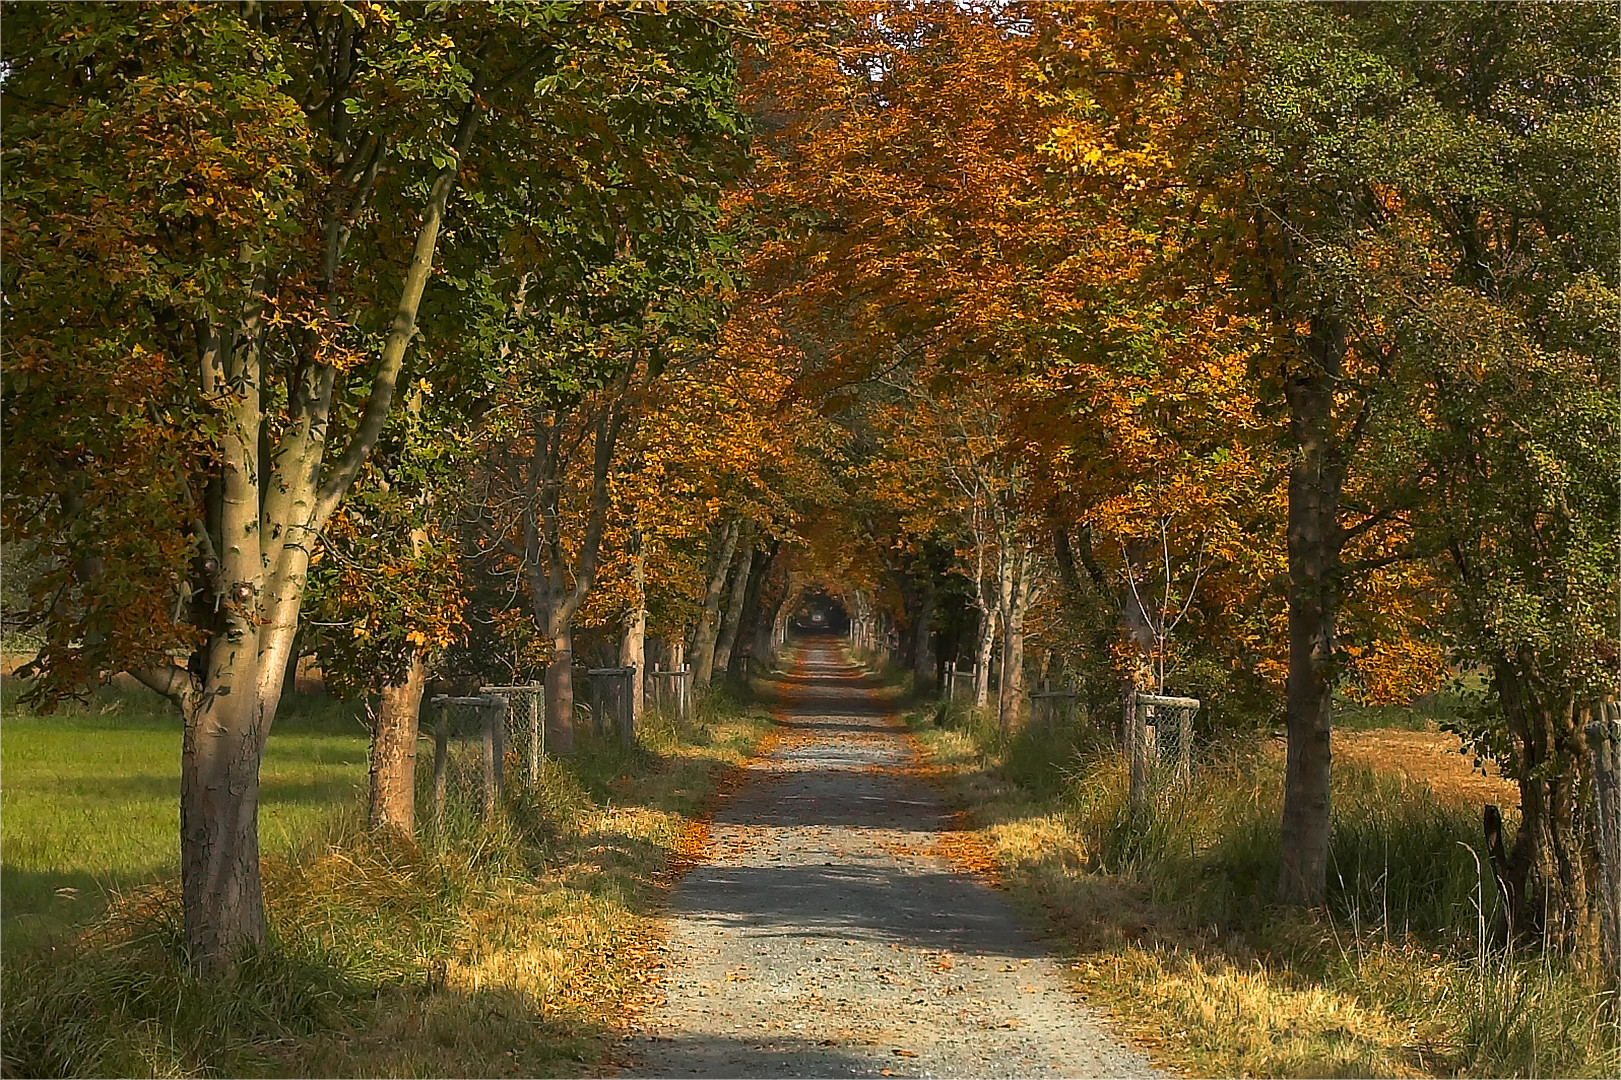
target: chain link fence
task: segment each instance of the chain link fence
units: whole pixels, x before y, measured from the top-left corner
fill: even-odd
[[[1201,705],[1200,699],[1133,692],[1127,696],[1122,741],[1128,759],[1130,800],[1134,807],[1146,805],[1152,789],[1186,784],[1191,778],[1193,721]]]
[[[538,780],[544,756],[544,690],[538,685],[482,687],[479,696],[442,695],[431,699],[433,754],[432,793],[435,834],[443,832],[448,814],[464,814],[487,818],[493,814],[504,792],[509,768],[516,767],[530,784]]]

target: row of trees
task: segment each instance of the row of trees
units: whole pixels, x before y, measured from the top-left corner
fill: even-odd
[[[814,366],[831,383],[861,382],[858,431],[873,562],[889,573],[894,621],[913,628],[935,610],[934,552],[947,549],[973,612],[977,701],[993,650],[1002,656],[1001,722],[1014,723],[1030,628],[1050,670],[1054,652],[1102,686],[1175,682],[1219,701],[1283,690],[1289,739],[1279,894],[1285,902],[1320,903],[1327,881],[1331,707],[1337,688],[1394,701],[1433,687],[1447,671],[1481,672],[1486,686],[1465,733],[1521,783],[1522,828],[1499,869],[1517,925],[1562,943],[1594,940],[1583,723],[1591,702],[1616,692],[1617,21],[1613,9],[1504,5],[859,5],[788,8],[770,21],[774,59],[754,91],[773,121],[757,136],[757,206],[785,228],[755,252],[755,275],[807,339]]]
[[[1591,925],[1585,874],[1583,708],[1612,689],[1616,659],[1616,13],[1603,6],[852,4],[809,5],[30,5],[6,9],[5,541],[31,568],[31,617],[44,633],[31,692],[46,702],[122,670],[169,696],[183,712],[182,863],[188,942],[206,969],[263,935],[256,820],[258,763],[291,665],[314,650],[335,687],[374,697],[373,821],[409,830],[417,711],[430,677],[546,678],[549,745],[569,750],[576,658],[691,665],[698,682],[765,647],[801,590],[818,587],[888,627],[925,688],[948,661],[971,663],[984,707],[997,660],[1001,722],[1018,724],[1023,680],[1064,670],[1103,711],[1131,684],[1196,690],[1226,716],[1282,695],[1290,734],[1280,897],[1315,904],[1327,886],[1329,730],[1335,688],[1397,700],[1462,667],[1489,675],[1470,735],[1521,781],[1523,822],[1506,871],[1520,924],[1580,938]]]

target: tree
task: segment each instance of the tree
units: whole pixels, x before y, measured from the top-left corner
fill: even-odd
[[[325,684],[339,694],[373,696],[367,825],[411,835],[415,828],[415,764],[421,701],[430,667],[445,649],[465,639],[467,599],[459,539],[454,528],[459,502],[457,472],[465,466],[469,442],[454,433],[469,411],[465,402],[428,394],[425,379],[410,394],[407,409],[391,418],[382,440],[345,505],[328,522],[310,570],[310,611]]]
[[[1351,8],[1325,6],[1201,9],[1177,45],[1167,45],[1188,77],[1189,107],[1168,132],[1182,178],[1204,200],[1191,222],[1207,234],[1206,247],[1188,260],[1225,274],[1256,333],[1256,386],[1265,409],[1281,412],[1279,450],[1287,455],[1288,665],[1286,708],[1289,730],[1279,881],[1279,898],[1290,903],[1319,904],[1326,893],[1330,822],[1332,695],[1347,669],[1341,617],[1347,599],[1374,571],[1427,554],[1412,542],[1412,513],[1433,495],[1434,476],[1418,455],[1424,433],[1407,405],[1422,380],[1404,352],[1386,346],[1368,312],[1380,306],[1374,269],[1408,217],[1394,191],[1409,150],[1434,136],[1431,111],[1413,101],[1409,79],[1393,56],[1365,33]]]
[[[1519,784],[1521,820],[1510,850],[1492,852],[1511,929],[1569,949],[1596,951],[1596,910],[1589,874],[1589,763],[1582,725],[1591,703],[1616,693],[1617,461],[1618,244],[1616,231],[1618,15],[1612,7],[1556,11],[1527,3],[1474,11],[1427,6],[1361,17],[1359,27],[1402,67],[1430,114],[1429,132],[1393,183],[1409,211],[1401,242],[1374,268],[1386,301],[1375,313],[1392,347],[1412,357],[1425,376],[1418,402],[1433,438],[1425,449],[1437,477],[1435,494],[1418,524],[1427,545],[1441,554],[1437,572],[1454,599],[1446,619],[1456,658],[1490,673],[1489,690],[1462,728],[1478,750],[1490,753]]]
[[[484,207],[593,141],[597,132],[645,119],[624,113],[626,77],[657,117],[663,76],[671,33],[698,32],[686,56],[729,55],[707,8],[676,19],[632,8],[521,4],[413,9],[188,5],[32,5],[8,10],[7,156],[15,184],[6,203],[8,327],[14,362],[7,368],[6,519],[10,536],[50,552],[34,599],[47,628],[36,693],[59,697],[102,670],[129,669],[179,705],[187,723],[182,755],[182,876],[187,944],[201,969],[223,971],[239,946],[264,939],[257,838],[258,767],[280,695],[315,540],[359,474],[386,424],[455,191]],[[620,193],[576,185],[571,192],[612,202]]]

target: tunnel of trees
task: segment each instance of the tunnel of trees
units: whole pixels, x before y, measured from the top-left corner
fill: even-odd
[[[1616,688],[1617,18],[1614,5],[831,4],[811,5],[6,5],[4,511],[8,618],[43,635],[29,693],[44,704],[123,671],[170,699],[185,719],[181,827],[186,940],[204,965],[265,937],[257,829],[258,768],[290,670],[313,655],[334,691],[376,701],[376,741],[415,739],[424,694],[467,684],[544,682],[550,747],[572,746],[576,670],[619,664],[689,670],[696,693],[769,662],[785,631],[849,633],[932,695],[948,671],[973,673],[974,701],[1016,728],[1037,680],[1066,680],[1102,715],[1139,690],[1199,696],[1202,725],[1284,725],[1289,744],[1276,895],[1288,904],[1318,905],[1327,889],[1333,698],[1406,702],[1464,674],[1483,686],[1465,736],[1519,783],[1524,816],[1502,855],[1517,925],[1574,947],[1594,940],[1583,721]]]

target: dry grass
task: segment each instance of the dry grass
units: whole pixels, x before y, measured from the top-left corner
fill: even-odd
[[[589,744],[567,763],[550,762],[539,785],[511,790],[504,815],[495,822],[453,821],[444,842],[409,843],[368,836],[353,813],[301,852],[265,862],[266,899],[274,943],[226,988],[199,985],[184,975],[174,886],[163,885],[125,897],[78,939],[31,956],[5,958],[4,1045],[6,1075],[402,1075],[477,1076],[595,1075],[614,1070],[613,1047],[632,1017],[656,998],[653,984],[663,947],[658,917],[669,888],[702,847],[706,819],[718,792],[735,783],[770,726],[764,714],[722,708],[685,727],[649,722],[639,750]]]
[[[1014,781],[982,737],[920,723],[916,735],[924,774],[961,807],[965,833],[951,833],[941,849],[967,870],[1000,884],[1069,960],[1080,996],[1109,1010],[1117,1028],[1172,1073],[1219,1076],[1614,1075],[1618,1064],[1613,1020],[1590,981],[1550,960],[1493,956],[1479,950],[1480,894],[1459,877],[1459,865],[1431,854],[1476,830],[1473,789],[1354,767],[1340,769],[1335,810],[1343,824],[1337,845],[1343,877],[1328,913],[1275,910],[1268,902],[1276,864],[1277,770],[1268,748],[1236,749],[1205,764],[1201,780],[1138,822],[1123,812],[1124,767],[1105,753],[1076,761],[1055,792]],[[1381,733],[1370,733],[1354,745],[1375,749]]]
[[[1495,762],[1485,760],[1478,769],[1471,758],[1461,752],[1461,737],[1449,732],[1373,729],[1356,731],[1333,731],[1332,740],[1334,759],[1402,777],[1414,783],[1426,785],[1439,801],[1477,807],[1491,802],[1505,808],[1519,808],[1519,786],[1503,777]]]

